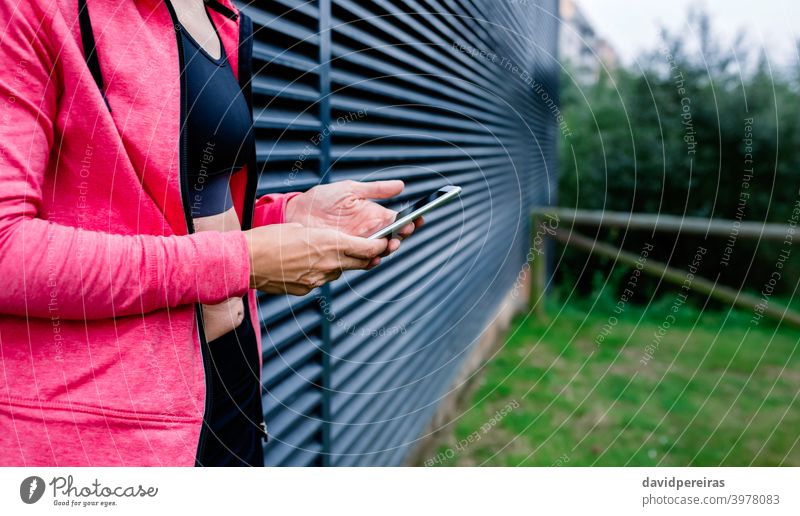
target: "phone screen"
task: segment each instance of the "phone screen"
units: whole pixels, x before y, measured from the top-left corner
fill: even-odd
[[[440,190],[438,190],[418,200],[412,205],[402,210],[397,214],[395,218],[395,222],[423,208],[434,201],[438,198],[446,194],[447,193]]]
[[[397,214],[393,223],[385,227],[369,237],[370,239],[383,238],[389,236],[407,224],[415,220],[431,210],[448,202],[460,194],[461,188],[457,186],[446,186],[435,191],[416,201],[410,206],[404,209]]]

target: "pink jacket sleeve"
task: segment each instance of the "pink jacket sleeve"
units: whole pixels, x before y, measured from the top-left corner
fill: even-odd
[[[206,232],[183,236],[119,235],[83,230],[50,222],[38,217],[42,196],[42,185],[51,149],[54,144],[53,121],[57,99],[56,84],[48,78],[53,67],[52,51],[39,31],[20,13],[13,14],[14,4],[3,3],[0,9],[2,44],[0,48],[0,67],[7,71],[0,76],[0,99],[3,115],[0,125],[0,276],[0,313],[27,316],[48,317],[53,295],[57,296],[60,317],[77,319],[110,317],[149,312],[167,307],[196,302],[212,304],[246,293],[249,285],[250,263],[246,240],[242,232]],[[12,73],[20,63],[25,63],[25,74]]]
[[[283,224],[285,221],[285,213],[286,205],[294,196],[299,195],[299,191],[285,194],[271,194],[265,195],[257,199],[254,208],[253,227],[256,227],[273,224]]]

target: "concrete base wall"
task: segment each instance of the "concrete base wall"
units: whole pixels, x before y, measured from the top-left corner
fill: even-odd
[[[422,466],[426,459],[434,455],[437,447],[460,413],[464,403],[474,391],[481,372],[477,373],[490,359],[503,343],[514,316],[528,311],[531,287],[531,275],[528,268],[520,274],[520,281],[515,288],[508,291],[499,309],[464,362],[452,385],[449,393],[438,406],[437,411],[417,445],[407,457],[405,466]]]

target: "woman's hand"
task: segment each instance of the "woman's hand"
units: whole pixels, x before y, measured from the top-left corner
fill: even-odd
[[[367,269],[378,265],[381,254],[385,252],[388,244],[385,239],[370,240],[349,235],[335,230],[318,228],[308,228],[295,223],[258,227],[244,232],[249,246],[251,269],[250,286],[266,293],[304,295],[314,289],[338,278],[344,270]]]
[[[308,227],[330,228],[355,236],[367,236],[395,221],[396,212],[371,201],[370,199],[388,199],[401,193],[405,187],[401,180],[366,182],[346,180],[329,184],[319,185],[291,199],[286,207],[285,220],[289,222],[296,222]],[[415,223],[409,223],[398,232],[399,238],[391,239],[386,250],[386,254],[393,252],[400,246],[400,239],[410,236],[416,228],[422,224],[422,219],[418,219]]]

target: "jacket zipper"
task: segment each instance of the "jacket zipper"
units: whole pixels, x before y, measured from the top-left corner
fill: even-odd
[[[252,39],[253,35],[252,22],[246,15],[242,15],[239,24],[239,41],[238,72],[239,84],[252,118],[253,109],[252,86]],[[257,191],[257,160],[255,140],[255,129],[254,126],[247,165],[248,174],[245,189],[245,195],[243,207],[242,230],[251,229],[253,214]],[[256,405],[257,413],[253,415],[257,420],[262,433],[262,438],[265,443],[269,442],[268,428],[264,418],[262,401],[263,389],[261,379],[259,374],[259,386],[258,401]],[[256,321],[251,321],[254,333],[261,330]]]

